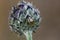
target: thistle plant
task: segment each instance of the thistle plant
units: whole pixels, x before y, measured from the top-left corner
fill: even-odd
[[[38,9],[34,8],[32,4],[29,2],[21,1],[23,2],[19,2],[16,6],[13,6],[11,11],[9,15],[9,26],[11,30],[15,32],[20,34],[20,35],[24,34],[25,35],[27,40],[32,40],[32,33],[36,31],[36,28],[37,30],[41,21],[40,13]]]

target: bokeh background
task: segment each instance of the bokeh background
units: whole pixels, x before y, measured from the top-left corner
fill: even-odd
[[[33,40],[60,40],[60,0],[24,0],[27,1],[31,2],[40,10],[42,18],[42,23],[41,21],[40,28],[35,32],[37,33],[33,33]],[[16,33],[12,32],[9,30],[8,21],[9,12],[12,6],[15,5],[16,5],[17,2],[21,0],[0,0],[0,40],[26,40],[25,37],[26,36],[22,36],[18,37]]]

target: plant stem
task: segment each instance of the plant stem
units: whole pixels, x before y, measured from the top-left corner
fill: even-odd
[[[23,34],[25,34],[27,40],[32,40],[32,31],[27,31]]]

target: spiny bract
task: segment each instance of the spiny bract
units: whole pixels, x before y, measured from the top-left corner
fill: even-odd
[[[26,31],[29,30],[34,31],[38,28],[36,27],[39,27],[40,21],[41,20],[40,13],[38,10],[39,9],[34,8],[32,4],[28,2],[22,1],[24,2],[20,2],[15,6],[13,6],[9,16],[9,26],[11,30],[17,33],[22,33],[22,31]]]

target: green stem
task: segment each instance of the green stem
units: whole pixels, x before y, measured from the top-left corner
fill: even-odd
[[[32,40],[32,31],[27,31],[23,34],[25,34],[27,40]]]

